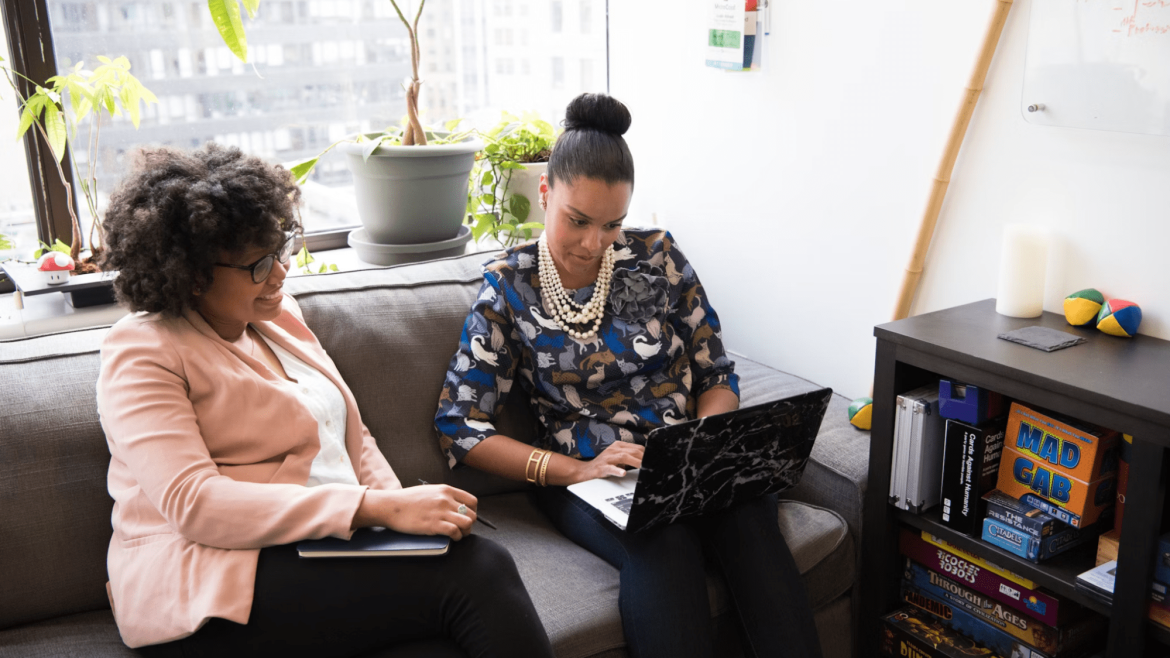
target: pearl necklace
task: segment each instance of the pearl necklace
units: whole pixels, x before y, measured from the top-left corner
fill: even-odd
[[[576,303],[563,287],[544,234],[538,240],[539,261],[538,265],[542,296],[552,310],[552,319],[558,326],[572,337],[581,340],[592,338],[599,330],[609,292],[616,256],[612,244],[607,248],[601,262],[593,294],[589,301],[583,305]],[[589,325],[593,326],[587,330],[579,330],[572,325]]]

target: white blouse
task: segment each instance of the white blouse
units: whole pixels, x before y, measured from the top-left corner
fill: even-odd
[[[360,485],[345,447],[345,433],[347,414],[344,398],[337,386],[322,373],[272,341],[263,338],[279,359],[286,373],[293,381],[284,381],[318,422],[320,450],[311,464],[310,474],[306,486],[334,483]]]

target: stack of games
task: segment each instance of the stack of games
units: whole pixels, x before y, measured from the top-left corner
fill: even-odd
[[[958,636],[988,653],[926,653],[922,655],[994,655],[1006,657],[1053,658],[1083,655],[1104,641],[1105,618],[1038,588],[1035,583],[964,552],[928,534],[918,535],[904,530],[901,540],[905,571],[901,587],[901,598],[908,606],[884,619],[890,642],[913,644],[908,625],[922,632],[924,623],[934,622],[945,629],[944,637]],[[959,646],[956,639],[947,641],[950,647]]]
[[[993,490],[984,497],[986,517],[983,522],[983,540],[1033,562],[1040,562],[1077,546],[1094,540],[1104,527],[1103,523],[1097,523],[1085,528],[1076,528],[1038,509],[1027,505],[997,490]]]

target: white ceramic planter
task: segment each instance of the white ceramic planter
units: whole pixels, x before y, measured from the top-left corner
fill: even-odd
[[[509,194],[522,194],[530,201],[530,212],[525,222],[535,222],[544,223],[545,211],[539,206],[539,183],[541,175],[547,172],[547,163],[532,163],[524,165],[525,170],[513,170],[509,185]],[[539,236],[540,230],[534,230],[533,237]]]
[[[354,177],[359,216],[370,242],[385,245],[399,245],[433,243],[457,238],[463,222],[467,200],[469,176],[476,152],[483,148],[482,141],[475,139],[456,144],[417,146],[381,146],[364,162],[362,158],[362,143],[345,143],[337,146],[345,155]]]

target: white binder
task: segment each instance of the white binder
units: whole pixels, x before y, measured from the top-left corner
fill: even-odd
[[[890,492],[890,502],[899,508],[917,514],[940,502],[943,448],[945,427],[944,420],[939,414],[938,399],[938,387],[937,383],[908,392],[897,397]]]

